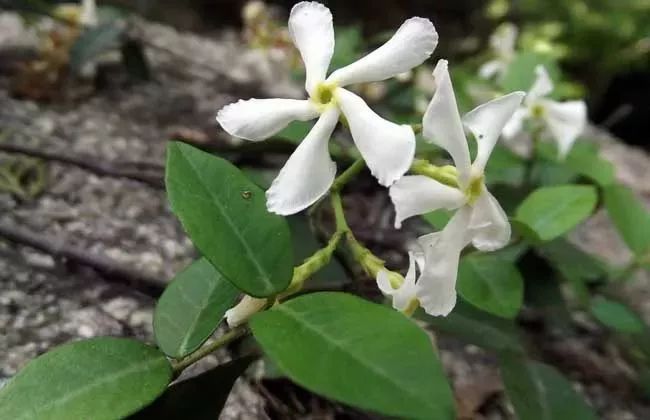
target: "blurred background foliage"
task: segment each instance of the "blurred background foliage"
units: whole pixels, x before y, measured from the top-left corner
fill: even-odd
[[[324,2],[335,12],[338,27],[336,55],[331,65],[335,68],[385,39],[405,18],[415,15],[430,17],[435,23],[442,40],[434,55],[450,59],[457,79],[475,74],[478,58],[486,58],[490,35],[503,22],[513,22],[519,29],[518,47],[559,63],[559,67],[566,72],[571,83],[563,83],[558,90],[560,96],[573,97],[585,96],[590,108],[590,117],[630,143],[644,144],[646,140],[642,130],[650,112],[650,96],[646,94],[650,89],[650,2],[643,0],[516,0],[441,0],[433,2],[424,0],[384,0],[352,2],[332,0]],[[206,34],[228,27],[241,27],[243,0],[109,0],[100,2],[105,17],[118,16],[117,11],[133,11],[148,18],[168,23],[178,28]],[[3,0],[0,4],[24,9],[40,10],[65,1],[45,0]],[[291,7],[293,0],[279,0],[268,3],[279,6],[275,13],[283,13]],[[393,97],[398,109],[409,93]],[[275,16],[281,22],[287,16]]]

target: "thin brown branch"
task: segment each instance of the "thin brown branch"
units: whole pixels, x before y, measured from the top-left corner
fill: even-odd
[[[52,257],[92,268],[102,275],[106,281],[125,284],[151,297],[158,297],[164,289],[165,285],[162,280],[124,266],[120,263],[108,257],[90,253],[84,249],[71,245],[63,238],[50,238],[40,233],[36,233],[24,228],[5,224],[0,224],[0,238],[14,243],[32,248],[52,256]]]
[[[100,162],[95,158],[88,156],[76,156],[38,149],[28,147],[14,144],[4,143],[0,143],[0,151],[7,153],[15,153],[20,154],[49,161],[53,161],[78,167],[98,175],[129,179],[144,183],[156,188],[164,188],[163,175],[159,170],[146,171],[135,170],[121,167],[122,165],[109,162]]]

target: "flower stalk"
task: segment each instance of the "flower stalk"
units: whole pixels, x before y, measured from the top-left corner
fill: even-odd
[[[454,166],[448,165],[440,167],[432,164],[428,161],[423,159],[415,159],[410,167],[410,171],[415,174],[429,177],[441,183],[455,188],[459,188],[458,181],[457,171]]]
[[[186,368],[200,360],[206,357],[220,348],[249,333],[248,327],[243,326],[232,329],[213,341],[202,347],[201,347],[186,357],[178,361],[172,361],[172,369],[175,377],[178,377],[182,372]]]

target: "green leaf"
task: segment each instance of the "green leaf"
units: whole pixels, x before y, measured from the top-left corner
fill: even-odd
[[[551,264],[565,279],[569,281],[577,298],[583,303],[588,304],[590,297],[589,284],[607,276],[608,270],[606,264],[595,257],[582,251],[564,238],[559,238],[550,242],[544,243],[537,247],[537,252]]]
[[[422,216],[425,221],[438,230],[440,230],[444,228],[453,215],[454,212],[443,209],[439,209],[422,215]]]
[[[547,55],[543,55],[538,53],[526,51],[518,53],[512,61],[500,83],[501,87],[504,92],[510,92],[519,90],[528,92],[536,77],[535,68],[539,65],[544,65],[554,82],[558,80],[559,71],[555,62],[552,58]]]
[[[285,219],[266,210],[266,199],[263,191],[243,175],[240,170],[227,161],[199,150],[183,143],[173,142],[168,147],[166,178],[167,193],[174,212],[178,216],[191,239],[204,256],[232,283],[247,294],[257,297],[264,297],[276,294],[286,289],[292,276],[293,260],[289,228]]]
[[[254,316],[251,321],[253,334],[265,352],[289,378],[312,391],[342,402],[391,416],[424,419],[454,419],[454,402],[440,363],[426,334],[416,324],[396,311],[343,293],[322,292],[302,296]]]
[[[218,419],[234,384],[237,378],[243,374],[255,357],[244,357],[221,365],[188,379],[174,384],[155,402],[129,418],[129,420],[177,420],[181,419],[200,420],[213,420]]]
[[[147,405],[163,392],[171,379],[171,367],[164,354],[154,348],[133,340],[114,338],[96,338],[60,346],[30,362],[0,391],[0,418],[16,420],[64,420],[77,419],[110,420],[124,417]]]
[[[600,157],[597,148],[594,144],[583,141],[579,141],[574,144],[565,162],[566,166],[570,168],[579,174],[592,180],[601,186],[607,186],[612,184],[615,179],[615,171],[612,163]]]
[[[335,35],[335,48],[330,65],[330,68],[337,69],[350,64],[357,60],[362,55],[363,49],[363,37],[360,26],[355,25],[349,26],[340,26],[336,28]]]
[[[215,269],[206,259],[202,258],[196,261],[177,275],[167,287],[156,306],[153,323],[155,337],[160,349],[169,356],[176,358],[184,357],[195,350],[210,337],[219,324],[224,315],[226,310],[232,307],[240,292]]]
[[[504,146],[497,145],[493,150],[485,171],[486,177],[486,183],[489,185],[500,184],[504,184],[512,186],[519,186],[524,181],[525,169],[525,163],[522,158],[518,156]]]
[[[294,121],[285,128],[275,135],[276,138],[282,139],[288,141],[293,144],[296,145],[300,144],[307,135],[312,128],[314,124],[313,122]]]
[[[595,188],[591,186],[575,185],[560,186],[539,188],[529,195],[517,209],[515,218],[518,222],[526,225],[535,235],[537,240],[548,241],[564,234],[591,215],[597,202],[597,196]],[[525,229],[522,234],[530,234]]]
[[[554,420],[565,419],[596,420],[597,417],[593,410],[573,388],[571,383],[553,368],[541,363],[527,360],[520,356],[502,354],[500,358],[501,374],[506,389],[506,393],[513,405],[518,418],[528,420]]]
[[[563,238],[559,238],[550,242],[539,245],[538,250],[542,256],[546,259],[567,278],[574,278],[588,280],[595,280],[607,274],[606,265],[595,257],[584,252]]]
[[[79,73],[84,65],[95,58],[104,53],[118,48],[125,32],[125,27],[122,25],[118,25],[111,23],[97,25],[96,27],[86,28],[73,45],[70,52],[70,67],[74,72]]]
[[[506,318],[512,318],[516,316],[522,304],[523,298],[523,280],[515,265],[507,260],[488,254],[472,254],[462,258],[459,268],[457,291],[467,301],[477,307],[489,313]]]
[[[446,317],[434,317],[418,313],[418,318],[430,324],[438,331],[460,339],[483,348],[495,351],[523,352],[515,326],[513,322],[489,314],[459,299],[453,311]]]
[[[604,325],[619,332],[630,334],[641,333],[645,331],[645,325],[638,315],[625,305],[621,303],[610,300],[603,297],[597,297],[592,300],[590,309],[592,314]]]
[[[634,194],[631,190],[626,187],[619,185],[613,185],[604,189],[604,199],[606,209],[616,228],[623,239],[632,252],[639,257],[643,257],[646,253],[650,252],[650,212],[647,208]]]

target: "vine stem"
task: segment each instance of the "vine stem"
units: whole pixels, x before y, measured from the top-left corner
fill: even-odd
[[[336,231],[342,233],[349,233],[350,229],[347,223],[343,209],[341,196],[338,192],[334,191],[330,194],[331,202],[334,213],[336,227]]]
[[[172,362],[172,369],[175,377],[178,377],[183,370],[229,343],[249,333],[247,326],[242,326],[232,329],[208,344],[200,348],[183,359],[176,362]]]
[[[440,167],[432,164],[428,161],[423,159],[415,159],[412,164],[409,170],[415,174],[426,176],[438,181],[443,184],[456,188],[458,188],[457,170],[452,166],[444,166]]]
[[[330,193],[337,193],[353,178],[365,167],[365,162],[362,158],[358,158],[360,159],[355,160],[353,164],[348,167],[344,172],[335,179],[330,188]]]
[[[540,141],[542,131],[541,127],[537,127],[532,130],[531,136],[531,152],[528,160],[525,167],[523,181],[525,186],[532,186],[533,182],[534,167],[537,159],[537,148]]]

